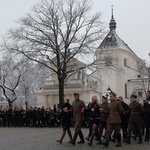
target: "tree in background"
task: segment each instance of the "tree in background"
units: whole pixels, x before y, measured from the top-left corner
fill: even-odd
[[[10,108],[12,107],[12,103],[17,99],[17,95],[18,85],[20,84],[21,80],[21,76],[26,73],[26,70],[24,69],[26,61],[24,60],[14,61],[13,57],[12,56],[7,54],[8,55],[5,55],[0,63],[0,87],[2,90],[2,92],[5,98],[8,102]]]
[[[42,65],[36,64],[32,62],[26,58],[19,58],[16,56],[10,54],[6,54],[0,62],[0,89],[2,89],[1,92],[1,97],[5,97],[3,98],[8,101],[9,107],[12,107],[13,105],[17,105],[23,106],[25,103],[26,102],[29,104],[34,104],[34,101],[36,101],[36,96],[35,91],[36,91],[38,87],[43,85],[45,80],[50,76],[50,72]]]
[[[36,90],[40,88],[39,87],[43,86],[46,79],[50,78],[50,71],[44,66],[36,63],[35,65],[33,62],[29,61],[26,65],[27,72],[26,73],[22,75],[21,80],[22,78],[22,83],[21,81],[18,87],[18,101],[16,101],[16,105],[20,105],[21,106],[25,104],[26,104],[26,107],[33,106],[37,105],[36,104],[36,98],[37,100],[36,94]]]
[[[47,1],[49,0],[44,0],[39,3],[33,7],[32,12],[23,17],[17,21],[19,27],[10,29],[4,41],[3,49],[16,54],[25,56],[29,59],[33,61],[43,65],[57,75],[59,86],[59,104],[62,105],[64,97],[64,84],[66,80],[70,76],[80,70],[93,65],[99,61],[104,65],[105,63],[108,68],[108,64],[105,59],[94,61],[86,65],[81,65],[75,64],[71,67],[71,61],[75,58],[82,57],[82,60],[88,56],[94,53],[97,48],[97,44],[102,38],[104,34],[104,26],[101,19],[101,13],[92,14],[92,9],[91,0],[55,0]]]

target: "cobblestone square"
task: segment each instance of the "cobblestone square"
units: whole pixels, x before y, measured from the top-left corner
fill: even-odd
[[[57,143],[56,140],[60,137],[62,130],[61,128],[0,128],[0,150],[69,150],[67,149],[74,150],[89,150],[93,149],[95,150],[104,149],[109,149],[114,150],[118,149],[125,150],[149,150],[150,148],[150,142],[143,142],[143,144],[137,144],[136,141],[132,140],[130,145],[127,144],[122,142],[122,146],[118,148],[116,148],[114,143],[110,142],[110,144],[108,148],[103,147],[105,146],[99,145],[97,146],[95,140],[92,147],[89,147],[87,144],[87,140],[84,145],[83,143],[82,145],[77,144],[74,146],[68,143],[68,136],[65,137],[62,144]],[[85,128],[83,130],[85,137],[88,133],[88,129],[86,128]],[[72,130],[73,133],[73,127],[71,130]],[[79,140],[78,138],[77,141]]]

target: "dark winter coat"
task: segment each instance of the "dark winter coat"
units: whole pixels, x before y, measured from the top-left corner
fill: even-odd
[[[90,119],[100,119],[101,114],[99,108],[100,110],[100,106],[98,104],[94,103],[90,103],[90,104],[87,109],[88,113]]]
[[[64,127],[67,127],[65,126],[70,127],[71,125],[72,114],[71,111],[71,104],[70,106],[69,102],[65,103],[64,102],[61,113],[60,115],[63,128]],[[64,110],[64,108],[68,108],[66,109],[70,111],[67,112],[64,112],[63,108]]]

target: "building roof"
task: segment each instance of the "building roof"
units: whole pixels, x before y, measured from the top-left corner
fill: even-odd
[[[109,25],[110,30],[109,32],[98,48],[100,50],[104,50],[113,49],[120,48],[125,50],[132,51],[128,46],[116,33],[116,22],[113,15],[113,8],[112,10],[112,14],[111,19]]]
[[[112,8],[112,12],[111,19],[109,25],[110,30],[109,32],[101,43],[99,47],[98,46],[98,50],[103,50],[103,51],[107,50],[120,49],[126,50],[130,52],[135,55],[137,59],[141,61],[143,63],[145,63],[145,61],[138,57],[130,47],[117,35],[116,30],[116,26],[117,28],[116,24],[117,24],[114,18],[113,14],[113,10]]]
[[[110,30],[110,31],[102,42],[98,48],[100,50],[104,50],[113,49],[120,48],[125,50],[132,51],[124,41],[120,39],[118,35],[117,35],[115,30]]]
[[[75,84],[66,84],[64,85],[65,89],[68,88],[81,88],[85,86],[82,84],[77,84],[79,83]],[[41,88],[46,89],[59,89],[59,85],[57,84],[53,85],[45,85]]]

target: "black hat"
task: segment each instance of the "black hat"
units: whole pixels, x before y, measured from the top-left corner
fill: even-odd
[[[129,97],[131,98],[135,98],[136,100],[137,96],[138,95],[133,94]]]
[[[103,96],[101,97],[104,98],[106,101],[107,99],[107,97]]]

